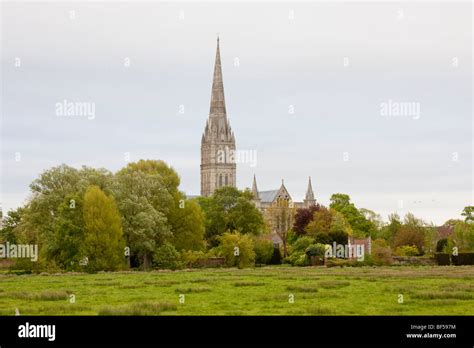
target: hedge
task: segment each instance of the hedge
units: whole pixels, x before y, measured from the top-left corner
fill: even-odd
[[[457,266],[462,265],[474,265],[474,252],[469,252],[471,253],[464,252],[466,253],[459,253],[457,256],[451,255],[447,253],[435,253],[435,255],[434,255],[438,265],[443,265],[443,266],[452,264]]]
[[[460,253],[456,256],[453,255],[451,259],[452,259],[452,263],[455,265],[474,265],[474,252],[469,252],[471,253]]]
[[[450,259],[450,254],[446,253],[436,253],[434,254],[437,264],[442,266],[446,266],[451,264]]]

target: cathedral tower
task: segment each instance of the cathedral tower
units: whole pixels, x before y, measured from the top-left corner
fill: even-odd
[[[210,112],[201,141],[201,196],[206,197],[210,195],[217,189],[224,186],[229,186],[236,187],[235,138],[227,118],[224,94],[219,43],[219,38],[217,38],[217,46],[211,97]]]

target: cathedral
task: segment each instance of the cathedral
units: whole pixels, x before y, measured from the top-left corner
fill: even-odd
[[[216,189],[225,186],[229,186],[236,187],[236,165],[235,161],[229,161],[227,156],[220,155],[235,152],[236,147],[235,137],[230,125],[226,110],[220,54],[219,39],[217,37],[217,45],[214,69],[209,116],[201,140],[201,164],[200,168],[201,190],[201,196],[207,197],[213,194]],[[308,207],[316,203],[312,187],[311,178],[309,178],[306,194],[303,202],[293,202],[290,194],[286,188],[283,181],[278,189],[266,191],[258,191],[256,178],[254,174],[252,189],[254,196],[254,202],[257,207],[263,211],[280,200],[285,200],[289,202],[292,207],[299,208]]]

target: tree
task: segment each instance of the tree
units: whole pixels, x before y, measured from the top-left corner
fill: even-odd
[[[84,244],[82,252],[88,260],[86,268],[91,271],[106,270],[117,270],[123,265],[124,255],[124,247],[122,226],[119,212],[113,198],[107,196],[98,186],[90,186],[87,190],[84,196],[84,205],[83,209],[84,219]]]
[[[330,211],[330,210],[322,206],[319,210],[314,212],[312,221],[308,224],[305,230],[308,235],[314,238],[319,234],[329,234],[332,222],[333,216]]]
[[[374,236],[377,231],[375,224],[369,220],[364,216],[370,211],[364,209],[362,212],[356,208],[354,204],[350,202],[350,197],[346,194],[337,193],[332,195],[330,199],[330,208],[342,213],[351,226],[353,231],[354,236],[359,237]]]
[[[405,216],[403,225],[399,229],[397,233],[394,237],[393,244],[394,248],[402,246],[416,246],[421,254],[423,254],[425,250],[425,225],[423,221],[416,218],[413,214],[409,213]]]
[[[169,269],[174,270],[182,268],[183,266],[180,253],[177,251],[173,245],[166,243],[156,249],[153,258],[154,263],[156,267],[164,269]]]
[[[47,255],[48,259],[53,261],[63,269],[72,270],[80,270],[81,252],[84,242],[84,228],[83,199],[80,195],[76,194],[67,196],[64,202],[59,206],[57,215],[54,224],[54,237],[47,241],[46,246]]]
[[[178,204],[178,208],[174,208],[170,210],[169,218],[169,222],[172,227],[172,235],[171,242],[178,251],[185,250],[202,250],[204,247],[204,234],[205,230],[204,225],[204,216],[201,208],[195,200],[184,200]]]
[[[250,236],[242,234],[235,230],[232,234],[228,232],[218,237],[220,243],[218,248],[218,253],[225,258],[226,265],[231,267],[236,266],[240,268],[248,267],[254,265],[255,257],[253,242]]]
[[[267,239],[259,238],[255,238],[254,236],[253,240],[254,250],[256,256],[254,261],[258,264],[269,264],[271,261],[274,254],[274,245],[272,241]]]
[[[161,160],[144,160],[142,159],[137,162],[133,162],[128,164],[126,169],[136,172],[141,172],[146,173],[150,175],[160,175],[165,188],[169,193],[173,195],[178,192],[178,188],[180,184],[180,179],[178,175],[174,169]]]
[[[225,186],[215,191],[213,195],[209,197],[199,197],[198,202],[204,212],[205,218],[205,235],[208,242],[212,247],[218,245],[218,237],[228,231],[237,231],[243,234],[252,234],[257,235],[261,233],[265,226],[261,212],[255,206],[253,202],[253,194],[249,191],[240,191],[235,188],[229,186]]]
[[[77,196],[83,197],[86,190],[90,185],[97,185],[105,191],[109,191],[112,178],[112,174],[108,171],[104,169],[96,169],[83,166],[80,170],[63,164],[44,171],[40,176],[31,183],[30,187],[32,194],[24,209],[22,220],[16,230],[16,235],[21,237],[22,242],[37,244],[40,251],[40,260],[37,264],[41,266],[43,262],[47,263],[51,255],[51,248],[54,248],[58,226],[59,223],[65,224],[65,211],[60,211],[63,204],[67,204],[68,197]],[[58,221],[60,217],[62,221]]]
[[[458,246],[459,250],[464,251],[474,251],[474,224],[466,222],[460,222],[455,225],[454,230],[453,236],[457,246]]]
[[[0,243],[5,242],[9,242],[15,244],[17,239],[15,232],[15,230],[21,222],[23,213],[25,209],[20,207],[15,210],[10,210],[6,216],[3,220],[3,224],[0,230]]]
[[[474,221],[474,206],[466,206],[461,214],[461,215],[465,217],[465,222],[468,223],[473,223]]]
[[[187,249],[192,250],[201,250],[204,246],[204,218],[201,208],[196,202],[186,199],[185,195],[179,191],[180,178],[174,169],[163,161],[149,160],[142,160],[129,164],[116,174],[120,185],[133,181],[135,185],[140,182],[144,185],[139,188],[134,186],[134,190],[121,188],[122,193],[130,199],[128,203],[120,207],[122,212],[126,206],[135,211],[143,212],[141,220],[133,219],[133,215],[127,215],[126,228],[126,235],[131,237],[130,241],[134,240],[142,246],[133,245],[133,250],[138,253],[143,261],[144,267],[148,268],[151,254],[156,247],[166,242],[172,243],[177,250]],[[149,236],[144,244],[133,238],[136,230]],[[132,209],[131,202],[135,202]],[[150,219],[146,219],[146,214]]]
[[[388,220],[389,218],[389,223],[381,228],[380,232],[378,236],[383,239],[387,241],[391,245],[395,236],[401,228],[402,224],[401,220],[399,215],[395,213],[389,215]]]
[[[380,231],[384,224],[381,216],[373,211],[365,208],[360,208],[359,211],[364,217],[364,218],[372,223],[374,228],[376,232]]]
[[[277,234],[282,241],[284,258],[288,256],[288,247],[287,249],[288,236],[294,223],[295,208],[291,207],[288,201],[284,200],[281,200],[267,209],[267,219],[273,232]]]
[[[335,242],[339,244],[347,244],[348,236],[352,234],[351,226],[342,214],[332,209],[328,209],[324,207],[314,213],[313,221],[309,223],[306,229],[308,235],[313,237],[317,243],[328,244]]]
[[[386,240],[384,239],[376,239],[372,244],[372,254],[371,256],[373,260],[375,265],[390,265],[392,262],[392,254],[391,249]]]
[[[314,212],[319,211],[322,207],[318,204],[314,204],[316,205],[312,205],[307,208],[301,208],[296,210],[294,226],[293,225],[293,229],[297,235],[302,235],[306,233],[305,229],[310,222],[313,221]]]
[[[126,167],[118,172],[115,176],[114,188],[114,192],[121,215],[126,244],[130,249],[131,254],[129,260],[130,265],[130,258],[138,258],[144,269],[150,269],[153,254],[156,248],[166,242],[172,235],[167,216],[174,201],[172,195],[167,191],[161,175],[157,174],[151,174],[141,171],[137,171],[131,167]]]

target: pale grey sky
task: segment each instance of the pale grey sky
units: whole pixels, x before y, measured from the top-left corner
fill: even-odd
[[[332,193],[341,192],[349,194],[357,206],[374,210],[385,218],[390,212],[411,213],[437,224],[458,216],[463,207],[472,203],[472,15],[470,3],[328,3],[181,3],[149,2],[27,3],[2,3],[2,204],[4,210],[17,207],[28,197],[28,184],[45,169],[63,163],[74,166],[86,165],[116,170],[125,165],[124,153],[129,152],[132,161],[142,158],[163,159],[175,168],[181,176],[182,190],[189,194],[199,194],[200,142],[209,108],[217,31],[220,35],[224,84],[228,116],[235,134],[238,149],[257,151],[257,167],[238,163],[237,182],[239,188],[249,187],[255,172],[260,190],[278,188],[283,177],[294,200],[302,200],[310,175],[317,200],[326,205]],[[64,101],[95,103],[95,118],[90,120],[86,116],[63,117],[56,115],[56,103]],[[419,116],[381,116],[381,104],[390,102],[416,103],[420,108]],[[21,161],[14,160],[17,152],[21,153]],[[180,105],[184,105],[184,114],[179,113]],[[128,57],[131,66],[123,66]],[[295,113],[288,113],[291,104]]]

